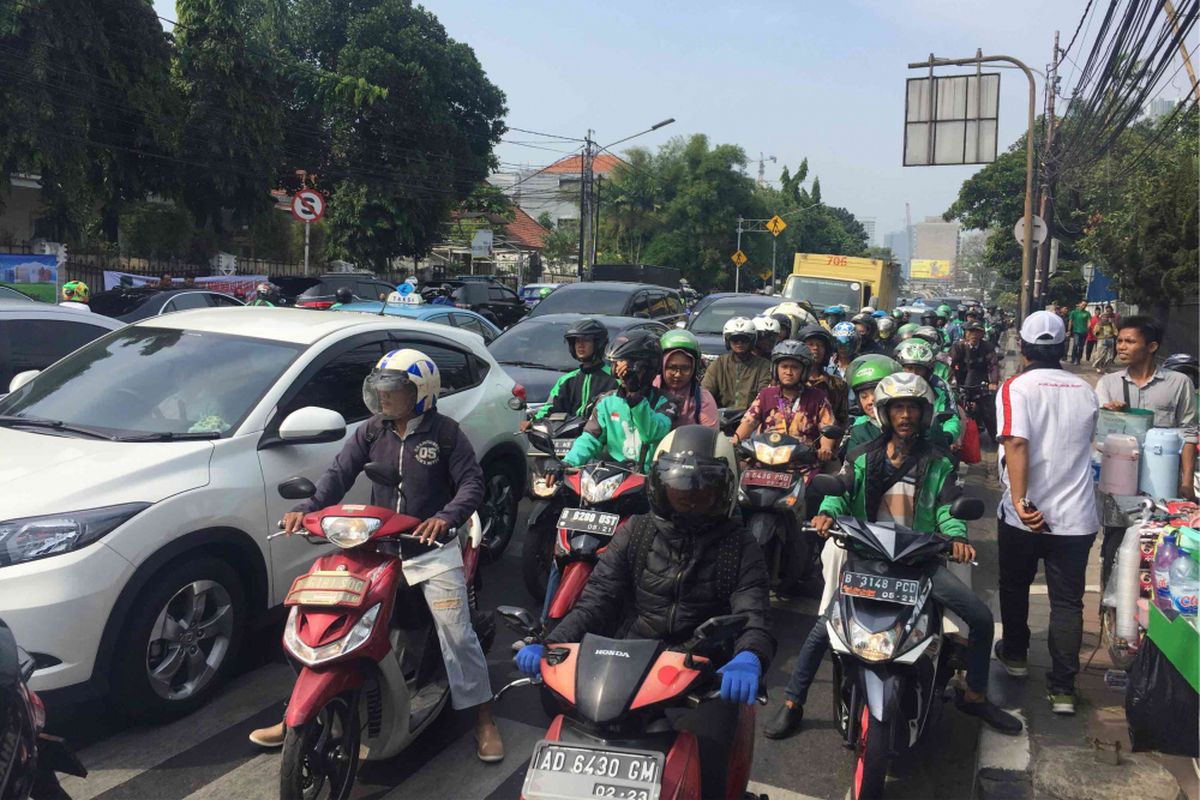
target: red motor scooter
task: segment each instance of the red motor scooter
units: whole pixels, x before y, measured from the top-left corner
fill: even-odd
[[[402,750],[436,719],[450,693],[436,629],[419,585],[409,586],[401,562],[443,547],[461,547],[472,618],[485,653],[495,633],[490,616],[478,615],[475,591],[482,531],[477,515],[446,541],[427,547],[410,533],[421,520],[381,507],[366,505],[335,505],[304,516],[305,535],[316,543],[330,542],[339,549],[319,557],[308,573],[295,579],[284,603],[291,608],[283,635],[284,650],[302,666],[285,713],[286,732],[281,765],[282,800],[310,800],[319,797],[341,800],[350,796],[363,744],[367,760],[386,760]],[[280,495],[290,500],[313,497],[317,488],[307,478],[292,478],[278,485]],[[378,484],[397,486],[400,478],[396,467],[371,462],[364,470]]]
[[[581,642],[549,646],[543,660],[540,678],[523,677],[506,685],[496,695],[497,701],[512,688],[537,684],[563,711],[552,720],[544,738],[536,743],[522,789],[523,800],[563,800],[601,797],[631,800],[701,800],[699,744],[693,732],[676,730],[667,716],[667,710],[720,700],[720,678],[709,657],[726,649],[746,625],[746,615],[716,616],[697,627],[692,640],[676,650],[657,640],[614,639],[586,633]],[[726,785],[719,795],[706,786],[706,798],[746,799],[755,732],[755,707],[740,704],[726,768]],[[517,630],[540,641],[543,629],[524,608],[501,605],[496,611]],[[760,687],[758,703],[766,703],[766,694]]]
[[[649,511],[645,494],[645,476],[625,464],[597,461],[570,472],[557,484],[561,510],[553,525],[544,517],[531,521],[527,536],[540,543],[539,547],[548,551],[558,569],[557,584],[552,587],[552,598],[546,613],[548,623],[560,620],[573,608],[582,593],[600,555],[607,546],[619,526],[632,515]],[[555,457],[555,443],[550,437],[536,430],[529,430],[527,435],[532,446],[550,456]],[[545,574],[549,574],[549,559],[546,559]]]

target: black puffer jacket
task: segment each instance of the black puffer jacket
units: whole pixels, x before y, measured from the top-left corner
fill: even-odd
[[[703,532],[679,532],[670,524],[649,514],[632,517],[618,532],[602,554],[576,607],[564,618],[547,639],[549,643],[577,642],[588,632],[614,637],[661,639],[674,646],[689,640],[697,626],[715,615],[746,614],[749,619],[733,650],[750,650],[758,656],[765,672],[775,652],[776,642],[771,633],[767,569],[760,547],[737,520],[726,520]],[[644,569],[638,570],[635,533],[639,529],[651,538]],[[737,571],[722,581],[717,572],[723,568]],[[736,537],[740,545],[722,546],[724,537]],[[723,597],[717,596],[719,586],[735,587]]]

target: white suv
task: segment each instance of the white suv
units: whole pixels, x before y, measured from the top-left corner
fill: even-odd
[[[444,389],[437,408],[461,423],[483,466],[488,493],[480,512],[493,557],[509,542],[525,477],[524,446],[517,433],[524,403],[523,390],[494,362],[477,333],[395,317],[265,308],[195,310],[159,317],[109,333],[31,378],[19,375],[0,409],[0,614],[38,664],[32,687],[68,695],[108,693],[128,712],[156,717],[183,713],[202,703],[229,669],[242,637],[280,603],[291,583],[321,551],[299,536],[265,539],[292,504],[279,497],[275,486],[292,475],[317,479],[368,412],[362,403],[362,380],[384,353],[406,346],[424,351],[438,364]],[[361,476],[347,500],[365,502],[370,484]]]

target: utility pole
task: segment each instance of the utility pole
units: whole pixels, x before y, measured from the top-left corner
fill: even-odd
[[[594,210],[591,243],[590,260],[590,264],[594,265],[597,260],[597,250],[600,226],[600,209],[603,175],[595,175],[595,187]]]
[[[581,155],[580,200],[580,230],[578,271],[580,280],[590,279],[592,248],[592,188],[594,151],[592,137],[594,132],[589,128]]]
[[[1053,58],[1049,65],[1045,87],[1045,105],[1046,143],[1041,162],[1042,176],[1040,214],[1047,227],[1047,237],[1038,247],[1034,291],[1034,304],[1039,307],[1045,306],[1049,275],[1050,247],[1053,237],[1053,225],[1054,195],[1057,173],[1057,166],[1054,160],[1055,125],[1055,103],[1058,86],[1059,32],[1055,31]]]
[[[737,235],[737,242],[736,249],[739,253],[741,250],[741,238],[743,231],[743,218],[739,215],[737,222],[737,227],[736,231]],[[741,266],[735,266],[735,293],[740,292],[740,276]]]

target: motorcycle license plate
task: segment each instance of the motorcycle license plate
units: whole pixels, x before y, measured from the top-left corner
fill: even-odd
[[[620,520],[619,515],[591,510],[574,508],[567,508],[561,512],[558,522],[558,527],[573,531],[596,534],[611,535],[615,532]]]
[[[915,605],[918,599],[919,581],[915,580],[846,571],[842,575],[841,594],[907,605]]]
[[[562,438],[558,439],[554,439],[553,444],[556,457],[561,459],[567,455],[571,449],[575,441],[574,439],[566,438]]]
[[[744,472],[742,478],[742,484],[746,485],[785,489],[790,487],[793,479],[791,474],[786,472],[777,472],[769,470],[750,469]]]
[[[624,800],[657,800],[660,796],[664,758],[662,753],[609,747],[601,749],[542,740],[536,744],[521,794],[527,800],[565,800],[584,797],[613,798]]]

